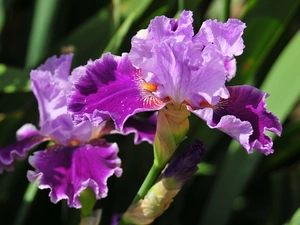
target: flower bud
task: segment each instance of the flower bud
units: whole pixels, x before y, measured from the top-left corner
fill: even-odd
[[[198,169],[197,164],[201,162],[203,154],[207,150],[203,147],[203,143],[197,140],[196,140],[185,149],[183,153],[174,158],[165,170],[156,183],[152,186],[143,199],[132,205],[125,213],[123,217],[124,221],[135,224],[150,224],[167,209],[184,184]]]
[[[154,152],[155,158],[154,163],[160,167],[164,166],[170,158],[180,143],[185,137],[186,133],[188,132],[189,126],[188,115],[189,117],[190,113],[183,105],[181,110],[176,110],[169,105],[163,108],[158,112],[157,125],[157,130],[155,135],[154,144]]]

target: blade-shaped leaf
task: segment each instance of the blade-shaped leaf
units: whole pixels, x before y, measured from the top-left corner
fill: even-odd
[[[30,70],[26,69],[23,70],[18,68],[10,67],[4,64],[0,64],[0,92],[10,93],[15,92],[26,91],[30,91],[30,83],[29,76]]]
[[[47,1],[41,0],[36,1],[36,2],[34,15],[30,34],[29,43],[25,64],[26,68],[32,68],[38,64],[45,53],[45,51],[47,48],[47,42],[50,35],[52,22],[54,18],[55,11],[58,1],[56,0]]]

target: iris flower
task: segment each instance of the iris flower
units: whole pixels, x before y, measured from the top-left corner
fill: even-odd
[[[122,130],[127,119],[134,114],[147,111],[160,110],[164,108],[180,111],[188,110],[204,120],[210,128],[217,128],[235,139],[250,153],[255,149],[267,155],[273,152],[273,143],[271,138],[265,134],[266,129],[277,135],[281,134],[282,127],[277,117],[266,110],[265,98],[269,95],[249,85],[233,86],[225,86],[226,82],[231,80],[236,75],[236,62],[235,57],[242,54],[244,47],[242,36],[246,24],[237,19],[230,19],[225,23],[214,20],[205,21],[198,32],[194,35],[192,12],[183,10],[179,19],[171,19],[164,16],[155,17],[150,23],[147,29],[139,31],[132,39],[132,47],[129,53],[124,53],[120,56],[116,56],[109,53],[104,54],[101,58],[87,65],[86,70],[75,85],[75,90],[70,97],[69,109],[76,123],[89,120],[96,126],[108,118],[112,118],[118,130]]]
[[[7,147],[0,148],[0,172],[13,169],[13,163],[15,159],[22,159],[26,157],[29,150],[44,141],[50,141],[54,143],[44,150],[36,151],[33,156],[29,156],[29,162],[37,171],[28,171],[27,175],[31,183],[38,179],[38,187],[41,189],[49,188],[51,201],[55,203],[62,199],[67,199],[67,202],[70,207],[80,208],[81,204],[79,198],[80,193],[89,186],[93,190],[97,199],[106,197],[108,191],[107,184],[107,180],[111,175],[121,176],[122,172],[120,159],[117,155],[119,149],[116,143],[109,143],[99,137],[112,133],[121,133],[115,130],[113,122],[109,120],[105,121],[98,126],[94,126],[90,121],[85,121],[75,126],[71,117],[67,111],[67,96],[71,93],[72,83],[79,78],[80,74],[84,73],[86,69],[83,65],[73,70],[71,77],[69,74],[73,56],[70,54],[56,58],[55,56],[49,59],[37,69],[31,72],[31,88],[38,102],[40,118],[39,124],[40,130],[31,124],[26,124],[17,131],[17,142]],[[142,123],[136,118],[130,118],[124,127],[122,134],[134,133],[135,137],[135,143],[139,143],[143,141],[153,142],[156,123],[156,115],[154,115]]]

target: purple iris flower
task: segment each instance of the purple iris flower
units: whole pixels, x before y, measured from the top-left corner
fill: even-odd
[[[67,199],[67,202],[70,207],[80,208],[81,204],[79,198],[81,191],[88,187],[92,188],[97,199],[106,197],[108,191],[107,184],[107,180],[111,175],[121,176],[122,172],[120,159],[117,155],[118,151],[118,147],[116,143],[108,143],[104,139],[100,139],[103,135],[120,132],[115,130],[114,123],[110,120],[103,121],[99,126],[95,126],[89,121],[85,121],[75,126],[71,117],[67,111],[67,97],[71,92],[72,83],[79,78],[80,74],[84,73],[86,69],[84,66],[74,69],[70,77],[70,69],[73,55],[69,54],[56,58],[55,56],[49,59],[37,69],[31,72],[31,88],[38,101],[40,118],[39,125],[41,130],[37,130],[34,125],[30,124],[25,125],[17,131],[17,142],[7,147],[0,148],[0,172],[13,169],[13,163],[15,159],[22,159],[26,157],[29,150],[44,141],[51,141],[55,143],[46,148],[46,150],[34,152],[34,155],[29,157],[29,162],[37,171],[28,171],[28,179],[32,182],[38,179],[38,185],[40,189],[49,188],[51,201],[55,203],[62,199]],[[125,125],[122,134],[134,133],[135,137],[135,143],[139,143],[143,141],[153,142],[156,125],[156,115],[154,115],[141,123],[140,119],[133,117],[128,120]]]
[[[164,107],[180,110],[186,109],[203,119],[212,128],[217,128],[234,138],[251,154],[254,148],[267,155],[273,153],[272,144],[272,139],[264,133],[266,129],[280,136],[282,129],[281,124],[276,116],[266,110],[265,105],[266,94],[255,88],[247,85],[240,86],[226,87],[225,83],[233,78],[236,73],[236,62],[235,57],[242,54],[244,47],[242,36],[246,24],[237,19],[229,19],[225,24],[214,20],[208,20],[203,23],[198,33],[194,34],[192,12],[183,10],[178,20],[160,16],[153,19],[147,29],[139,31],[132,39],[132,46],[131,51],[120,56],[115,56],[109,53],[103,55],[102,58],[87,65],[85,72],[75,85],[76,90],[72,93],[69,104],[69,109],[76,124],[89,119],[95,126],[110,117],[114,120],[117,129],[122,130],[126,120],[131,116],[139,112],[158,110]]]

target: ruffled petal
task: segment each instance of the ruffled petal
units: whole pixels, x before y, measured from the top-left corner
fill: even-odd
[[[142,68],[143,72],[147,72],[152,74],[152,76],[144,79],[149,83],[153,84],[158,88],[154,93],[154,95],[161,99],[170,99],[176,106],[180,105],[186,101],[194,108],[199,107],[199,103],[204,100],[212,104],[216,104],[219,100],[220,97],[225,98],[229,96],[225,87],[226,75],[227,74],[222,60],[213,48],[208,47],[201,51],[198,49],[193,48],[193,42],[185,42],[177,43],[173,40],[169,40],[168,42],[157,43],[153,48],[152,57],[145,62]]]
[[[158,16],[151,20],[147,30],[143,30],[138,32],[132,39],[132,48],[130,52],[130,59],[135,66],[142,67],[144,63],[146,63],[148,58],[151,58],[152,52],[151,54],[152,49],[155,44],[160,43],[169,39],[172,39],[177,42],[180,42],[184,40],[191,40],[193,35],[194,35],[192,23],[193,23],[192,12],[190,11],[183,11],[181,14],[179,19],[169,18],[162,16]]]
[[[63,55],[59,58],[53,57],[47,60],[45,64],[39,67],[38,69],[31,71],[31,88],[34,94],[37,99],[39,107],[40,121],[41,132],[45,134],[51,133],[50,128],[55,129],[52,125],[46,123],[50,123],[58,117],[64,114],[67,114],[67,107],[66,109],[67,100],[66,96],[71,92],[71,83],[68,81],[69,77],[70,67],[72,60],[72,55]],[[48,129],[45,129],[46,125]]]
[[[217,47],[218,51],[224,56],[231,57],[241,55],[245,46],[244,45],[242,37],[243,32],[246,27],[245,23],[237,19],[230,19],[225,23],[219,22],[216,20],[206,20],[202,25],[199,32],[195,35],[194,40],[195,42],[200,41],[198,42],[203,42],[204,45],[213,44]]]
[[[72,81],[77,80],[85,71],[85,67],[83,66],[74,69],[71,76],[69,76],[72,59],[72,54],[68,55],[63,55],[58,58],[55,56],[50,58],[41,66],[38,69],[31,72],[32,89],[38,101],[40,116],[40,121],[41,133],[50,137],[57,143],[64,145],[69,145],[71,140],[83,143],[89,140],[92,132],[92,124],[87,121],[76,126],[75,127],[72,119],[67,110],[67,96],[71,93]]]
[[[266,155],[275,152],[272,148],[273,144],[272,139],[264,133],[267,130],[274,133],[279,136],[281,135],[282,127],[277,117],[270,112],[267,111],[265,107],[266,106],[265,99],[268,95],[253,87],[247,85],[228,87],[230,98],[221,100],[217,105],[201,110],[196,110],[193,112],[206,121],[211,128],[217,128],[228,134],[241,143],[241,144],[250,154],[254,148]]]
[[[143,86],[145,83],[142,78],[139,70],[132,66],[132,65],[126,54],[123,54],[122,57],[113,56],[112,54],[108,53],[103,55],[101,59],[95,61],[87,65],[86,72],[75,86],[75,90],[69,100],[69,110],[73,116],[75,122],[80,122],[88,119],[96,126],[98,125],[110,117],[114,120],[117,129],[122,130],[124,124],[128,117],[136,113],[160,109],[164,106],[163,102],[156,98]]]
[[[38,170],[36,171],[28,171],[27,177],[32,183],[38,178],[38,187],[41,189],[49,188],[51,201],[55,203],[63,199],[67,199],[68,207],[80,208],[81,204],[79,198],[81,191],[88,187],[92,188],[97,199],[106,197],[108,192],[107,184],[107,180],[111,175],[121,176],[123,170],[120,168],[121,160],[117,157],[118,147],[116,143],[111,144],[106,142],[103,140],[94,140],[92,143],[79,146],[53,146],[49,147],[44,151],[35,152],[35,154],[29,158],[30,164]]]
[[[236,61],[233,56],[241,55],[245,46],[244,45],[242,37],[243,32],[246,27],[245,23],[237,19],[230,19],[225,23],[219,22],[216,20],[208,20],[203,23],[199,31],[192,40],[195,44],[197,43],[205,47],[212,46],[216,49],[214,50],[219,53],[223,60],[224,66],[228,73],[226,78],[228,82],[235,76],[236,72]]]
[[[166,39],[170,38],[174,38],[178,40],[178,41],[182,41],[185,39],[191,39],[194,35],[192,23],[193,23],[193,19],[192,15],[193,15],[191,11],[185,11],[184,9],[180,15],[179,19],[169,18],[168,18],[164,16],[158,16],[153,19],[150,23],[148,29],[149,33],[148,37],[149,41],[153,41],[160,42]]]
[[[157,113],[154,113],[153,115],[146,119],[142,119],[135,115],[129,118],[124,125],[124,127],[122,131],[117,133],[119,133],[125,135],[127,135],[133,133],[134,135],[134,142],[135,144],[139,144],[144,141],[146,141],[151,144],[153,144],[156,130],[157,118]]]
[[[35,130],[33,125],[26,124],[17,131],[17,135],[19,140],[15,143],[5,147],[0,148],[0,173],[2,173],[4,169],[5,170],[12,170],[13,168],[13,164],[14,160],[18,159],[22,159],[26,158],[27,154],[28,151],[35,146],[45,141],[49,140],[49,138],[42,135],[37,131]]]
[[[17,140],[20,141],[24,139],[35,135],[40,134],[40,133],[37,129],[33,124],[25,124],[16,132]]]
[[[66,54],[68,55],[63,55],[58,58],[55,56],[52,57],[46,60],[46,61],[44,64],[37,68],[38,71],[50,72],[53,75],[55,79],[58,79],[62,81],[67,81],[69,78],[69,73],[72,61],[73,55],[74,54]]]

